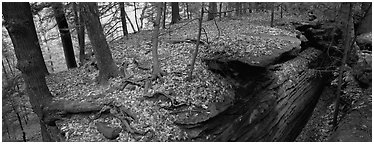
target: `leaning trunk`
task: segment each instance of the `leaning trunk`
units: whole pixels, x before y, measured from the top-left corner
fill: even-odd
[[[126,20],[126,14],[124,6],[124,2],[120,2],[119,4],[120,8],[120,12],[122,25],[124,37],[127,37],[128,35],[127,25]]]
[[[59,29],[60,34],[64,52],[65,56],[66,64],[68,68],[68,69],[77,67],[76,61],[75,58],[74,51],[73,47],[70,33],[69,29],[68,24],[65,17],[63,8],[63,4],[60,2],[56,2],[58,3],[53,3],[52,8],[53,6],[56,21]]]
[[[101,84],[107,84],[109,78],[114,77],[119,75],[119,71],[116,65],[113,60],[109,47],[104,34],[103,29],[100,22],[99,17],[98,7],[96,3],[82,3],[84,10],[85,23],[90,41],[93,46],[93,48],[95,55],[96,60],[98,64],[99,72],[99,76],[97,77],[97,81]]]

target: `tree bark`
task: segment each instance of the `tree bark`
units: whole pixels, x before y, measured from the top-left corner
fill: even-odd
[[[66,20],[63,8],[63,6],[62,2],[56,2],[52,4],[52,5],[54,12],[55,17],[59,30],[63,47],[64,52],[65,56],[66,64],[68,69],[77,67],[76,61],[75,58],[74,51],[72,43],[71,36],[68,24]]]
[[[100,23],[97,3],[82,3],[82,7],[84,10],[84,16],[85,24],[87,29],[88,35],[94,50],[96,60],[98,64],[99,71],[99,75],[97,78],[98,83],[102,85],[106,85],[108,82],[109,78],[118,76],[120,74],[117,66],[114,62],[107,42],[105,36],[103,32],[103,29]]]
[[[174,24],[178,22],[180,18],[179,11],[179,6],[178,2],[173,2],[171,3],[172,9],[172,19],[170,24]]]
[[[199,20],[198,38],[197,38],[195,50],[192,57],[190,66],[190,70],[188,76],[188,80],[192,80],[192,76],[194,68],[194,66],[198,52],[198,50],[200,42],[201,37],[202,23],[204,12],[204,3],[201,3],[201,12]]]
[[[85,33],[84,22],[82,14],[82,9],[80,5],[81,4],[77,5],[76,3],[73,3],[74,15],[75,15],[74,18],[75,20],[77,33],[79,46],[79,56],[80,66],[83,66],[85,62]],[[79,11],[79,15],[78,13]]]
[[[128,35],[127,25],[126,20],[126,14],[125,9],[124,2],[119,2],[120,12],[122,25],[124,38],[125,37],[129,36]]]
[[[275,141],[294,141],[305,125],[310,117],[323,89],[325,83],[323,75],[314,70],[310,69],[308,65],[314,62],[321,56],[322,52],[313,48],[309,48],[304,51],[297,57],[280,65],[277,70],[264,72],[260,71],[257,75],[247,81],[242,81],[237,90],[236,100],[234,104],[218,115],[204,122],[195,124],[195,127],[189,127],[188,129],[196,128],[196,131],[200,132],[197,141],[252,141],[268,142]],[[245,74],[250,75],[254,70]]]
[[[14,2],[12,3],[3,3],[3,14],[6,28],[8,31],[12,41],[17,59],[17,68],[22,72],[22,76],[25,82],[26,86],[26,90],[28,94],[30,102],[34,111],[40,119],[41,132],[43,141],[61,141],[62,139],[58,130],[55,130],[57,125],[47,125],[44,121],[44,117],[50,115],[45,112],[43,108],[52,101],[52,96],[46,84],[45,75],[47,74],[46,67],[44,61],[38,41],[34,23],[29,3],[24,3]]]
[[[161,2],[160,2],[156,4],[157,8],[156,22],[155,20],[154,25],[154,27],[152,41],[152,47],[153,45],[152,51],[153,69],[152,74],[152,78],[150,79],[157,79],[158,77],[162,77],[161,69],[160,67],[160,63],[158,59],[158,51],[157,53],[158,44],[159,28],[162,11],[162,7],[163,7]]]
[[[217,11],[217,3],[215,2],[209,2],[209,8],[208,17],[208,21],[213,20],[215,18]]]

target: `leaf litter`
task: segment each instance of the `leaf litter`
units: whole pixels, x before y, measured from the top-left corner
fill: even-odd
[[[296,34],[292,32],[276,28],[252,24],[259,18],[255,15],[237,20],[227,20],[217,21],[220,32],[220,36],[213,21],[202,23],[207,34],[202,34],[202,40],[208,42],[210,46],[202,45],[200,49],[191,81],[186,81],[188,68],[195,45],[190,43],[183,43],[171,44],[164,41],[170,39],[193,39],[197,37],[197,22],[192,22],[179,29],[169,32],[162,30],[166,34],[159,36],[160,42],[158,49],[161,69],[168,74],[162,78],[152,82],[148,92],[145,92],[146,79],[150,77],[152,68],[151,39],[150,30],[131,35],[127,40],[122,39],[110,44],[112,55],[118,67],[124,69],[126,76],[122,77],[110,78],[110,85],[105,87],[97,85],[94,80],[99,71],[89,71],[81,67],[47,76],[47,83],[52,94],[58,99],[77,101],[87,101],[102,104],[112,102],[119,106],[124,107],[137,116],[128,124],[133,130],[145,132],[144,136],[123,130],[115,141],[179,141],[184,140],[189,136],[174,123],[197,113],[190,113],[196,109],[204,110],[201,119],[205,120],[219,113],[214,103],[221,103],[228,100],[233,102],[235,88],[231,82],[226,80],[221,76],[209,71],[201,59],[211,57],[213,53],[223,51],[233,57],[247,59],[253,56],[271,55],[270,49],[287,47],[296,41],[292,39]],[[65,134],[66,141],[110,141],[100,134],[95,126],[96,122],[106,122],[115,127],[121,127],[121,120],[115,117],[101,117],[97,119],[90,118],[94,114],[81,114],[70,116],[57,124]],[[167,109],[174,103],[183,104],[187,106],[185,113],[178,115]],[[169,101],[157,100],[148,100],[146,95],[151,96],[157,93],[165,95]],[[136,85],[130,88],[121,87],[127,81],[138,82],[140,86]],[[179,27],[184,24],[174,24],[171,29]],[[289,37],[289,39],[279,38],[279,35]]]

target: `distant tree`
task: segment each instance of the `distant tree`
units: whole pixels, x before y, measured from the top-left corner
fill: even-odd
[[[82,7],[84,10],[84,19],[90,41],[92,45],[96,60],[98,64],[99,72],[97,79],[99,83],[99,84],[104,85],[108,83],[109,78],[118,76],[120,74],[118,68],[114,62],[107,42],[103,32],[103,29],[100,23],[98,8],[97,3],[87,2],[89,3],[82,3]]]
[[[163,14],[162,27],[164,30],[166,27],[166,19],[167,13],[166,15],[167,11],[167,2],[164,2],[163,5]]]
[[[273,27],[274,27],[274,13],[275,7],[273,3],[271,3],[271,22],[270,26]]]
[[[159,78],[161,78],[163,74],[160,67],[160,63],[158,59],[158,51],[157,53],[158,43],[159,29],[160,21],[162,13],[163,4],[161,2],[157,2],[159,3],[156,3],[157,14],[156,15],[156,19],[154,23],[154,27],[152,39],[152,47],[153,45],[152,52],[153,66],[152,77],[151,79],[153,80]]]
[[[180,19],[179,10],[179,6],[178,2],[173,2],[171,3],[172,9],[172,17],[171,24],[173,24],[177,23]]]
[[[126,20],[126,14],[124,6],[124,2],[119,2],[120,12],[122,25],[124,38],[125,37],[129,36],[128,35],[127,25]]]
[[[134,6],[134,13],[135,21],[137,28],[138,31],[142,31],[141,30],[138,23],[137,12],[136,2],[133,2]]]
[[[75,58],[73,46],[70,33],[69,27],[65,17],[65,15],[62,2],[55,2],[51,4],[54,11],[55,18],[59,29],[60,34],[64,52],[65,56],[66,64],[68,68],[68,69],[77,67],[77,66]]]
[[[3,8],[3,16],[5,21],[4,24],[9,33],[13,44],[18,63],[17,64],[17,68],[22,72],[22,76],[24,81],[26,85],[26,91],[27,91],[32,108],[39,118],[40,122],[42,139],[44,141],[61,141],[62,139],[60,132],[54,122],[48,124],[44,122],[44,118],[50,114],[45,113],[43,108],[47,105],[52,102],[52,95],[49,90],[46,84],[45,76],[47,73],[47,71],[42,54],[38,40],[29,3],[11,2],[13,3],[6,2],[2,4]]]
[[[222,4],[224,3],[220,2],[219,5],[219,17],[221,20],[222,12]]]
[[[85,62],[85,30],[83,17],[82,13],[82,9],[80,4],[78,5],[75,3],[73,3],[74,16],[74,20],[76,24],[76,29],[78,37],[79,49],[79,56],[80,66],[83,66]]]
[[[190,71],[189,71],[187,80],[192,80],[192,75],[194,68],[194,66],[198,52],[198,50],[200,42],[201,37],[202,23],[204,12],[204,3],[201,3],[201,12],[199,20],[198,38],[197,38],[195,50],[192,57],[190,67]]]
[[[215,2],[209,2],[209,8],[208,17],[208,21],[213,20],[217,14],[217,3]]]

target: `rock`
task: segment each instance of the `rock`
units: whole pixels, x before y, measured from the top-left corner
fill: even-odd
[[[358,36],[356,41],[361,50],[367,50],[371,51],[372,49],[372,34],[371,32],[369,33],[365,33]]]
[[[359,53],[359,59],[356,65],[353,66],[353,75],[358,82],[360,86],[361,87],[366,88],[371,85],[372,77],[371,78],[372,74],[371,65],[372,65],[371,58],[371,54],[361,53]]]
[[[136,88],[136,86],[131,84],[129,84],[124,88],[130,90],[135,90]]]
[[[116,139],[119,135],[119,134],[122,130],[122,128],[118,127],[113,128],[109,126],[108,127],[109,123],[103,122],[98,122],[95,124],[99,132],[103,134],[104,137],[111,140]]]

